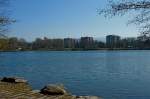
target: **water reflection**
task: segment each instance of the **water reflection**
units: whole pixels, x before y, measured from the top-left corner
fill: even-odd
[[[110,73],[115,73],[116,75],[116,73],[120,74],[121,72],[121,67],[120,58],[121,60],[120,53],[119,52],[115,53],[117,52],[113,52],[109,51],[111,52],[106,52],[105,55],[106,55],[105,58],[105,67],[107,72]]]

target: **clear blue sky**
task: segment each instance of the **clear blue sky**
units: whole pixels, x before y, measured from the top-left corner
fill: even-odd
[[[13,0],[11,4],[12,10],[12,17],[16,19],[17,21],[16,23],[11,26],[11,33],[8,34],[11,36],[15,36],[24,38],[30,41],[34,40],[36,37],[40,37],[57,38],[71,37],[78,38],[82,36],[92,36],[98,38],[104,37],[109,34],[117,34],[124,37],[131,36],[137,36],[138,32],[135,26],[131,25],[127,26],[126,24],[129,16],[121,17],[115,17],[112,19],[106,19],[102,16],[98,15],[97,10],[97,8],[103,8],[106,4],[106,0]]]

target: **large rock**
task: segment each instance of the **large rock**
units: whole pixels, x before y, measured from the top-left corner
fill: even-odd
[[[42,90],[41,88],[41,93],[47,95],[64,95],[68,94],[64,87],[60,85],[53,85],[52,84],[45,86]]]
[[[20,77],[4,77],[4,79],[3,77],[1,81],[5,82],[16,83],[27,83],[27,80],[24,79]]]

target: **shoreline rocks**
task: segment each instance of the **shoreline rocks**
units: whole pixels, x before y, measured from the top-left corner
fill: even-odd
[[[31,88],[31,92],[33,93],[37,93],[42,94],[46,96],[57,96],[60,97],[58,96],[62,97],[61,96],[64,98],[56,98],[59,99],[103,99],[96,96],[79,96],[73,95],[68,92],[63,85],[52,84],[48,84],[50,85],[47,85],[43,88],[40,90],[32,90]],[[15,86],[21,83],[22,84],[26,86],[30,86],[24,78],[20,77],[3,77],[1,80],[1,82],[6,83],[4,82],[12,84],[14,86],[15,84]]]
[[[76,96],[76,99],[103,99],[96,96]]]
[[[42,89],[41,88],[41,93],[47,95],[64,95],[68,94],[68,93],[63,86],[59,85],[50,84],[46,86]]]
[[[6,82],[15,83],[27,83],[27,80],[23,79],[25,78],[17,77],[5,77],[1,79],[2,82]]]

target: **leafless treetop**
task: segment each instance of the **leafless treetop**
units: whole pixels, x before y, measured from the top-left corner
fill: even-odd
[[[110,0],[107,7],[103,9],[98,10],[99,12],[99,14],[104,15],[106,17],[121,16],[125,15],[127,13],[132,15],[133,17],[133,19],[129,21],[129,23],[133,23],[137,25],[139,28],[140,26],[140,32],[145,35],[149,35],[150,33],[150,0],[120,0],[118,1],[114,0]]]
[[[11,20],[9,16],[8,11],[9,1],[11,0],[0,0],[0,36],[5,36],[5,34],[8,29],[8,25],[12,23],[14,21],[12,20]]]

